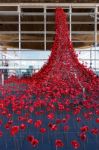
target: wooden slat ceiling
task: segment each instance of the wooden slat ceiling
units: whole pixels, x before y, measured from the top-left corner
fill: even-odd
[[[0,3],[16,3],[16,2],[20,3],[18,2],[23,3],[21,2],[28,3],[32,3],[30,2],[35,3],[39,3],[37,2],[44,3],[42,2],[47,3],[47,2],[50,3],[57,3],[57,2],[61,3],[65,2],[63,3],[79,3],[77,2],[86,3],[96,3],[97,2],[98,4],[99,0],[0,0]]]

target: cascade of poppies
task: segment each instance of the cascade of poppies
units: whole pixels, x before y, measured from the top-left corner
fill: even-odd
[[[69,30],[67,20],[67,16],[63,10],[62,8],[57,8],[56,11],[56,34],[54,43],[52,47],[52,52],[47,63],[43,66],[41,70],[32,77],[32,88],[36,86],[38,88],[39,88],[40,93],[42,93],[42,91],[48,94],[50,93],[52,96],[51,92],[53,92],[54,96],[61,96],[63,94],[69,94],[69,97],[73,98],[77,98],[78,95],[82,95],[82,99],[89,99],[91,100],[96,99],[96,101],[99,94],[99,80],[92,70],[89,69],[82,64],[80,64],[74,49],[72,43],[69,38]]]
[[[33,78],[35,77],[36,79],[39,78],[39,83],[40,81],[40,80],[44,79],[46,75],[47,77],[52,68],[54,63],[55,63],[56,60],[58,56],[58,54],[57,54],[59,50],[57,49],[60,49],[60,37],[62,36],[61,34],[63,29],[61,28],[65,28],[65,32],[66,30],[65,34],[67,35],[65,35],[67,38],[68,34],[68,24],[64,24],[64,20],[62,16],[63,15],[59,13],[60,11],[60,10],[59,8],[56,9],[55,22],[56,29],[54,42],[51,49],[51,54],[46,64],[42,67],[38,73],[34,74]]]

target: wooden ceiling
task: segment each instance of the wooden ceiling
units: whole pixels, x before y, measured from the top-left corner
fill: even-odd
[[[72,26],[72,30],[75,31],[92,31],[93,33],[93,34],[85,34],[81,35],[73,34],[72,37],[72,41],[77,41],[73,43],[75,47],[80,47],[92,45],[94,42],[95,37],[94,37],[94,24],[90,25],[92,24],[83,25],[79,24],[73,24]],[[18,43],[19,35],[17,34],[12,34],[8,35],[5,31],[17,31],[18,33],[18,27],[17,23],[16,25],[5,24],[1,24],[0,26],[0,30],[1,32],[4,31],[5,33],[0,35],[0,45],[6,46],[17,47],[18,47]],[[26,34],[22,34],[21,36],[22,44],[22,48],[31,49],[44,49],[44,43],[42,42],[36,43],[38,42],[29,42],[29,40],[32,41],[43,41],[44,39],[44,34]],[[24,24],[20,26],[23,31],[30,31],[28,32],[35,31],[41,31],[41,33],[44,29],[44,25],[42,24],[38,25],[28,24]],[[52,44],[54,39],[54,34],[47,34],[47,40],[50,42],[47,42],[47,49],[51,49]],[[55,24],[48,24],[47,27],[47,31],[55,31]],[[85,18],[81,17],[83,18],[78,18],[80,22],[81,21],[85,20]],[[74,20],[78,19],[75,16],[75,18],[73,17]],[[98,36],[98,42],[99,40],[99,34]],[[98,31],[99,29],[99,24],[98,26]],[[88,22],[88,18],[86,18],[87,20]],[[86,42],[81,42],[84,41]],[[91,41],[93,42],[88,42]],[[78,40],[78,44],[77,42]]]
[[[16,3],[16,2],[20,3],[24,2],[25,3],[32,3],[30,2],[35,3],[39,3],[37,2],[44,3],[42,2],[47,3],[47,2],[50,3],[58,3],[56,2],[63,3],[61,2],[66,3],[79,3],[77,2],[82,3],[98,3],[99,1],[99,0],[0,0],[0,3]]]

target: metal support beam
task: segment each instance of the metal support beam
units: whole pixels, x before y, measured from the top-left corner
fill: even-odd
[[[96,5],[95,10],[95,51],[97,48],[97,44],[98,46],[97,38],[98,34],[97,31],[98,33],[97,28],[97,18],[98,20],[97,16],[98,8]],[[95,53],[95,57],[94,60],[95,58],[94,64],[95,62],[94,66],[95,64],[95,72],[96,70],[96,50]]]
[[[72,9],[71,4],[69,8],[69,13],[70,25],[70,42],[72,39]]]
[[[95,7],[95,47],[96,47],[98,43],[97,42],[97,33],[98,35],[97,26],[97,17],[98,7]]]
[[[3,72],[1,77],[2,79],[1,78],[2,81],[2,87],[4,84],[4,74]]]
[[[22,7],[18,6],[18,10],[19,16],[18,15],[19,19],[19,25],[18,23],[19,27],[19,58],[20,56],[19,65],[20,69],[21,67],[21,8]]]
[[[44,7],[44,49],[46,52],[46,7]]]

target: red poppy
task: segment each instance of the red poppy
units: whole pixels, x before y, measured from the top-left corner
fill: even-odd
[[[99,110],[96,110],[96,115],[99,115]]]
[[[0,118],[0,126],[2,124],[2,120]]]
[[[36,115],[40,115],[44,114],[44,111],[42,110],[40,111],[36,111],[35,113]]]
[[[69,106],[70,102],[69,98],[68,100],[65,101],[65,103],[68,107]]]
[[[41,120],[36,120],[38,121],[35,121],[34,125],[37,129],[38,128],[42,125],[42,121]]]
[[[65,107],[64,106],[63,104],[59,103],[58,105],[58,109],[61,111],[63,111]]]
[[[55,141],[56,148],[57,146],[59,148],[64,146],[64,142],[63,144],[62,140],[58,139]]]
[[[79,114],[81,110],[78,108],[76,108],[73,113],[75,115]]]
[[[12,126],[11,131],[10,129],[10,134],[11,136],[15,136],[18,132],[19,130],[19,126]]]
[[[33,147],[36,147],[39,143],[38,139],[34,139],[36,138],[32,139],[31,143]]]
[[[92,130],[91,128],[91,133],[95,135],[99,134],[99,129],[97,128],[93,128]]]
[[[11,125],[12,124],[6,123],[5,126],[6,129],[10,129]]]
[[[9,118],[13,117],[11,116],[13,115],[9,113],[7,116]]]
[[[89,127],[88,126],[84,126],[79,129],[83,132],[87,132],[89,129]]]
[[[65,118],[63,118],[62,121],[64,123],[68,122],[69,121]]]
[[[64,126],[64,131],[67,132],[68,131],[70,127],[67,125]]]
[[[20,126],[20,129],[25,130],[26,129],[26,125],[22,123]]]
[[[33,124],[33,119],[29,119],[26,121],[30,124]]]
[[[69,120],[70,118],[70,114],[66,114],[66,119]]]
[[[52,127],[52,123],[49,123],[48,126],[49,127],[51,128]]]
[[[52,131],[56,131],[58,128],[56,124],[52,124],[51,129]]]
[[[59,124],[63,121],[61,119],[56,119],[56,124]]]
[[[79,117],[76,118],[77,122],[81,122],[81,118]]]
[[[96,123],[99,123],[99,118],[96,118]]]
[[[85,133],[81,133],[80,136],[81,140],[85,141],[87,138],[87,137]]]
[[[4,136],[3,135],[3,132],[1,130],[0,132],[0,137]]]
[[[54,113],[49,113],[47,116],[48,119],[53,120],[55,116]]]
[[[79,142],[76,140],[72,140],[71,143],[74,149],[78,149],[80,146]]]
[[[29,109],[30,112],[32,113],[34,111],[34,107],[30,106]]]
[[[46,131],[46,128],[40,128],[40,132],[43,133],[47,132]]]
[[[14,120],[9,120],[7,123],[7,124],[12,125],[13,121]]]
[[[31,140],[34,139],[34,136],[30,135],[28,136],[27,137],[27,141],[29,142],[33,141]]]

